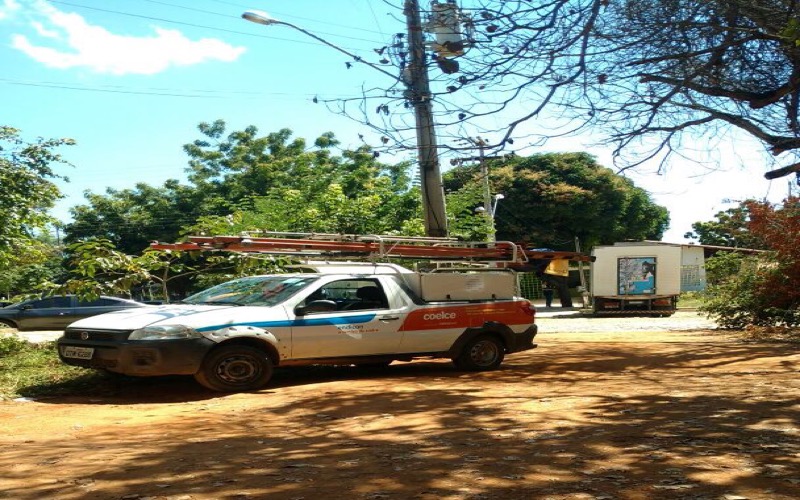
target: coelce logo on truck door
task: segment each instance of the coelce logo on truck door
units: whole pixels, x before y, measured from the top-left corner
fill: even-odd
[[[450,311],[450,313],[443,311],[436,313],[428,313],[423,315],[423,320],[451,320],[456,318],[456,313]]]
[[[468,319],[464,316],[462,307],[449,307],[445,309],[434,309],[430,308],[413,311],[409,313],[403,325],[401,326],[400,331],[408,331],[455,328],[465,326]]]

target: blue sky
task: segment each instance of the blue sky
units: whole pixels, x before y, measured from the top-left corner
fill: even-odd
[[[392,35],[405,30],[402,12],[385,3],[366,0],[295,0],[291,2],[232,0],[72,0],[68,1],[0,0],[0,123],[21,129],[24,138],[71,137],[78,144],[62,151],[75,168],[58,169],[72,181],[59,184],[66,196],[53,213],[62,220],[69,220],[68,208],[84,202],[83,191],[104,192],[106,188],[132,188],[138,181],[158,185],[170,178],[183,179],[187,160],[181,146],[200,137],[196,127],[199,122],[225,119],[232,131],[254,124],[264,134],[287,127],[310,143],[321,134],[332,130],[345,148],[361,145],[360,133],[375,145],[378,138],[366,127],[311,102],[314,97],[358,97],[363,88],[391,86],[390,78],[362,64],[347,68],[348,57],[287,26],[262,26],[240,19],[242,11],[255,8],[307,30],[376,64],[378,57],[372,50],[390,43]],[[766,166],[758,154],[759,146],[743,137],[720,137],[705,165],[677,159],[664,176],[654,174],[655,164],[629,174],[637,185],[651,192],[656,202],[669,208],[673,224],[663,240],[678,243],[694,221],[712,219],[715,212],[731,207],[723,200],[753,197],[779,201],[787,194],[787,178],[770,182],[762,179]],[[610,167],[610,150],[590,146],[591,138],[576,138],[551,142],[537,151],[590,151]],[[700,158],[706,145],[701,143],[695,151],[684,151],[686,158]]]

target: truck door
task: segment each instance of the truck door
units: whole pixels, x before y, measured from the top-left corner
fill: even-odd
[[[397,352],[401,338],[399,330],[406,313],[404,306],[392,307],[384,286],[378,278],[354,278],[333,281],[323,285],[310,293],[300,306],[310,304],[314,299],[329,301],[331,307],[327,310],[313,310],[301,315],[296,315],[292,325],[292,358],[299,359],[388,354]]]

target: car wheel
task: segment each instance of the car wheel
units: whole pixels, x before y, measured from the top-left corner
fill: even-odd
[[[474,371],[481,371],[494,370],[500,365],[504,358],[505,351],[504,346],[500,340],[493,336],[487,335],[479,335],[468,341],[458,356],[452,360],[459,369]]]
[[[0,320],[0,328],[6,327],[4,328],[18,329],[17,325],[13,322],[9,320],[1,319]]]
[[[263,387],[271,379],[273,372],[273,365],[265,352],[249,346],[239,345],[232,345],[218,347],[210,352],[204,360],[200,370],[194,375],[197,382],[209,389],[224,392],[251,391]]]

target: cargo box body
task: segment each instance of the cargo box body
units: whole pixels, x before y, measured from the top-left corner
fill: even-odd
[[[681,290],[681,247],[641,243],[619,243],[612,246],[602,246],[593,248],[592,255],[596,257],[591,268],[591,289],[594,313],[607,313],[640,312],[658,314],[672,314],[676,308],[678,296]]]

